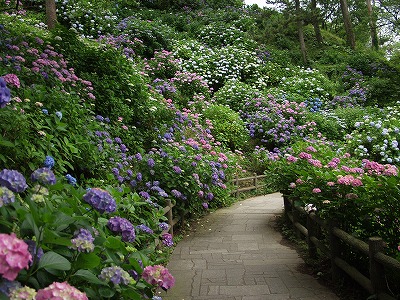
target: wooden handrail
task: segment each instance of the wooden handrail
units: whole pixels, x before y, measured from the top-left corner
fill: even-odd
[[[298,236],[303,235],[307,238],[309,250],[315,246],[323,252],[331,257],[333,278],[340,278],[337,271],[342,270],[361,285],[368,292],[377,296],[377,299],[388,300],[394,300],[395,298],[387,294],[386,278],[385,267],[400,272],[400,262],[392,257],[388,256],[381,252],[384,244],[381,238],[377,237],[371,237],[367,243],[356,238],[338,227],[336,223],[331,221],[322,219],[313,212],[309,213],[305,211],[303,207],[296,205],[294,199],[289,199],[287,195],[283,195],[284,199],[285,214],[291,222],[296,230]],[[365,255],[369,257],[370,264],[369,269],[369,278],[347,262],[339,257],[340,253],[339,241],[342,241],[351,247],[356,249]],[[318,239],[317,232],[322,229],[328,231],[328,241]],[[307,221],[307,226],[301,224],[298,214],[306,215]],[[317,251],[309,251],[313,256]],[[325,246],[330,243],[329,247]]]

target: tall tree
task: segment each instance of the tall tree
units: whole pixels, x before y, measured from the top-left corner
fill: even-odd
[[[56,11],[56,7],[55,0],[47,0],[45,1],[46,11],[46,22],[48,29],[54,29],[57,20]]]
[[[378,50],[379,46],[378,39],[376,21],[375,14],[373,10],[373,6],[371,2],[371,0],[366,0],[368,12],[369,20],[370,32],[371,36],[371,40],[372,48],[375,48],[373,49]]]
[[[323,42],[323,40],[321,32],[319,25],[320,16],[319,12],[317,8],[317,1],[315,0],[311,0],[311,22],[313,26],[315,34],[316,39],[318,44],[322,44]]]
[[[303,61],[306,65],[307,63],[307,54],[305,42],[304,37],[303,27],[304,23],[303,16],[300,5],[300,0],[295,0],[296,21],[297,23],[298,34]]]
[[[342,13],[344,25],[346,33],[347,43],[352,49],[355,49],[355,37],[353,29],[349,11],[348,7],[347,0],[340,0],[340,5]]]

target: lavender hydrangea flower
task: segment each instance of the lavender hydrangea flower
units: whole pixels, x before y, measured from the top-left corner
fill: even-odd
[[[0,293],[2,293],[6,295],[6,296],[10,296],[9,295],[13,290],[21,287],[21,284],[17,281],[11,281],[4,278],[1,280],[0,281]]]
[[[55,163],[55,161],[53,157],[51,156],[46,156],[45,160],[44,161],[44,167],[48,168],[50,169],[54,167]]]
[[[88,203],[94,208],[101,213],[105,213],[104,212],[108,213],[115,212],[116,208],[116,202],[112,196],[106,191],[102,189],[98,188],[92,188],[83,196],[83,200]]]
[[[31,180],[34,182],[38,181],[42,184],[47,185],[52,185],[56,183],[56,178],[54,174],[51,169],[47,168],[48,167],[44,167],[34,171],[31,175]]]
[[[162,222],[158,224],[159,228],[163,231],[165,231],[169,229],[169,225],[165,222]]]
[[[77,179],[71,175],[70,174],[66,174],[68,175],[65,175],[65,177],[68,183],[74,186],[76,186],[77,182]]]
[[[154,233],[152,229],[147,226],[143,224],[139,224],[141,225],[137,225],[136,228],[137,229],[140,231],[144,232],[145,233],[152,234]]]
[[[47,115],[48,115],[48,110],[46,109],[42,109],[42,112]]]
[[[112,231],[116,233],[121,233],[122,235],[122,240],[128,242],[134,242],[135,238],[136,238],[134,226],[126,219],[121,217],[114,217],[110,218],[107,225],[110,229]]]
[[[59,120],[61,120],[63,115],[62,112],[58,111],[56,112],[55,113],[55,114]]]
[[[11,98],[11,94],[10,90],[6,87],[6,83],[4,79],[1,76],[0,79],[0,108],[3,108],[10,102]]]
[[[172,235],[168,233],[164,233],[162,236],[162,242],[165,246],[170,247],[172,247],[174,245],[173,241],[173,237]]]
[[[74,237],[71,241],[73,245],[71,248],[75,249],[79,252],[92,252],[94,249],[94,243],[93,245],[94,238],[90,232],[90,231],[84,228],[80,228],[79,230],[75,231],[74,236]]]
[[[9,204],[15,201],[15,196],[13,192],[6,187],[0,187],[0,207],[3,207],[1,206]]]
[[[101,273],[99,276],[100,279],[105,281],[107,282],[111,282],[115,285],[121,284],[128,285],[132,280],[128,272],[127,272],[120,267],[118,266],[113,266],[111,267],[107,267],[102,269]]]
[[[22,174],[15,170],[13,170],[3,169],[0,173],[0,186],[1,186],[5,187],[14,192],[19,193],[20,193],[26,190],[28,186],[24,177]]]

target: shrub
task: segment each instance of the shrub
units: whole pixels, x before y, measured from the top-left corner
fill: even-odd
[[[206,108],[203,114],[205,118],[211,121],[212,126],[211,131],[216,140],[220,142],[227,147],[233,151],[238,149],[242,149],[246,145],[247,139],[248,134],[243,121],[240,117],[239,113],[232,110],[229,107],[221,105],[211,105],[210,107]]]

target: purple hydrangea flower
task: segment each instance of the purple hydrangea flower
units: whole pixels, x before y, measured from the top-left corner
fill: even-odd
[[[179,198],[182,196],[182,193],[177,190],[173,189],[172,191],[171,189],[171,193],[174,197]]]
[[[6,87],[6,83],[4,79],[1,76],[0,78],[0,108],[4,108],[11,100],[11,94],[10,90]]]
[[[26,190],[28,186],[24,177],[22,174],[15,170],[13,170],[3,169],[0,173],[0,186],[1,186],[5,187],[14,192],[20,193]]]
[[[79,230],[75,231],[74,236],[74,237],[71,241],[73,245],[72,248],[75,249],[79,252],[92,252],[94,249],[94,243],[93,245],[94,238],[90,232],[90,231],[84,228],[80,228]]]
[[[208,207],[208,203],[204,202],[202,204],[203,208],[208,209],[209,205]]]
[[[135,159],[139,161],[143,160],[142,159],[142,155],[140,153],[136,153],[138,154],[135,154]]]
[[[173,166],[173,171],[178,174],[181,174],[182,173],[182,169],[178,166]]]
[[[147,162],[148,166],[151,168],[153,168],[155,166],[155,162],[154,159],[150,158],[149,158]]]
[[[150,199],[150,195],[146,192],[145,191],[141,191],[140,193],[139,191],[139,195],[147,200],[148,199]]]
[[[139,224],[141,225],[137,225],[136,228],[137,229],[140,231],[144,232],[145,233],[152,234],[154,233],[152,229],[147,226],[143,224]]]
[[[4,294],[8,297],[11,292],[15,289],[20,288],[21,286],[20,282],[16,281],[10,281],[4,278],[1,280],[0,281],[0,292]]]
[[[101,273],[99,276],[100,279],[105,281],[107,282],[111,282],[115,285],[121,284],[128,285],[131,281],[132,278],[130,277],[129,273],[122,269],[121,267],[117,266],[113,266],[111,267],[107,267],[102,269]]]
[[[9,204],[15,201],[15,196],[13,192],[6,187],[0,187],[0,207],[3,207],[1,206]]]
[[[122,235],[122,240],[128,242],[134,242],[135,238],[136,238],[134,226],[126,219],[121,217],[114,217],[110,218],[107,225],[110,229],[112,231],[116,233],[121,233]]]
[[[36,264],[40,260],[44,253],[43,249],[39,247],[37,247],[37,245],[35,241],[26,239],[26,240],[23,241],[28,245],[28,250],[32,257],[32,262],[31,260],[29,264],[31,267],[35,260],[36,262]]]
[[[96,117],[96,121],[97,120],[101,122],[105,121],[104,120],[104,117],[100,115],[96,115],[95,119]]]
[[[51,156],[46,156],[45,160],[44,161],[44,167],[48,168],[50,169],[54,167],[55,163],[55,161],[53,157]]]
[[[56,178],[52,170],[46,167],[44,167],[34,171],[31,175],[31,180],[34,182],[38,181],[43,184],[46,185],[52,185],[56,183]]]
[[[167,231],[169,229],[169,225],[165,222],[162,222],[158,224],[159,228],[163,231]]]
[[[99,212],[102,213],[106,212],[107,213],[115,212],[116,210],[116,202],[112,196],[106,191],[102,189],[98,188],[91,188],[83,197],[83,199]]]
[[[116,143],[121,144],[122,142],[121,138],[117,137],[114,139]]]
[[[168,233],[164,233],[162,236],[162,242],[165,246],[170,247],[172,247],[174,245],[173,241],[173,237],[172,235]]]

